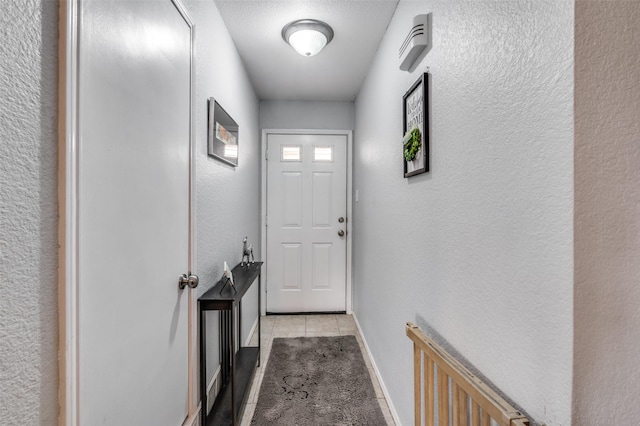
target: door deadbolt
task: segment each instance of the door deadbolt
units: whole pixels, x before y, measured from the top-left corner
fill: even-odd
[[[345,222],[345,221],[344,217],[339,217],[338,222],[341,223]]]
[[[179,289],[182,290],[187,286],[188,286],[193,289],[197,287],[199,283],[199,279],[197,275],[191,275],[187,276],[187,274],[183,274],[179,276]]]

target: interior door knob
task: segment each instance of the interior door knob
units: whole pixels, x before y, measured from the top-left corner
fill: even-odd
[[[196,275],[193,274],[189,276],[188,280],[188,284],[191,289],[192,287],[192,289],[197,287],[199,283],[199,277]]]
[[[338,231],[338,235],[341,237],[342,237],[346,234],[345,233],[342,229]]]
[[[179,276],[179,289],[181,290],[188,286],[191,288],[195,288],[197,287],[199,283],[199,279],[197,275],[191,275],[187,276],[187,274],[183,274]]]

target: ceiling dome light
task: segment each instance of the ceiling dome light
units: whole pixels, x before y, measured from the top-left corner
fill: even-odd
[[[314,56],[320,52],[332,39],[334,34],[332,28],[327,24],[321,21],[310,19],[302,19],[287,24],[282,30],[282,38],[289,44],[300,54],[307,57]]]

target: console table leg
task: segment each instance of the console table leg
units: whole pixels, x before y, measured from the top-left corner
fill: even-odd
[[[261,274],[258,274],[258,360],[257,365],[259,368],[261,361]]]
[[[236,426],[237,422],[236,416],[235,385],[235,351],[233,339],[235,322],[234,319],[234,304],[232,304],[230,314],[230,326],[228,336],[228,342],[227,344],[229,348],[230,354],[231,395],[231,407],[232,411],[231,415],[232,419],[232,425]]]
[[[237,337],[237,350],[238,350],[243,346],[242,335],[242,302],[241,299],[238,303],[238,313],[237,320],[238,318]]]
[[[200,358],[200,381],[201,407],[201,426],[206,426],[208,399],[207,401],[206,382],[206,326],[205,328],[206,319],[205,315],[206,311],[200,309],[199,322]]]
[[[220,355],[221,373],[222,379],[221,384],[226,384],[228,378],[229,366],[228,332],[229,316],[229,310],[221,310],[219,318],[220,318],[219,324],[220,324]]]

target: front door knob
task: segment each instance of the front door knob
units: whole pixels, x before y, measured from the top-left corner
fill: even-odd
[[[342,229],[338,231],[338,235],[341,237],[342,237],[346,234],[345,233]]]

